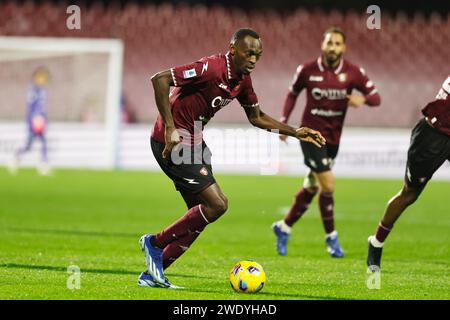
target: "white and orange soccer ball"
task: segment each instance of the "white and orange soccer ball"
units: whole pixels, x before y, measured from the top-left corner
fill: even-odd
[[[245,293],[256,293],[262,290],[266,282],[266,275],[264,271],[262,266],[258,263],[254,261],[240,261],[231,269],[230,274],[230,283],[232,287],[236,292]]]

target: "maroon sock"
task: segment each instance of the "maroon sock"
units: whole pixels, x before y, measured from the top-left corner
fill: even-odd
[[[294,202],[289,211],[285,217],[284,221],[288,226],[292,227],[295,222],[299,219],[308,208],[311,202],[316,194],[317,190],[315,189],[314,193],[309,192],[306,188],[302,188],[295,196]]]
[[[333,193],[329,193],[321,192],[319,196],[319,206],[322,220],[325,232],[328,234],[334,231],[334,204]]]
[[[380,242],[384,242],[387,237],[389,234],[392,228],[393,227],[389,228],[383,225],[381,221],[380,222],[376,230],[376,239]]]
[[[163,249],[163,268],[166,269],[185,252],[196,239],[200,234],[203,229],[201,230],[195,230],[194,232],[190,232],[183,237],[179,239],[173,241]]]
[[[153,237],[152,245],[156,246],[163,249],[170,243],[175,240],[180,239],[189,233],[195,232],[197,230],[203,230],[205,226],[209,223],[204,215],[200,203],[200,205],[193,207],[187,211],[187,213],[174,223]]]

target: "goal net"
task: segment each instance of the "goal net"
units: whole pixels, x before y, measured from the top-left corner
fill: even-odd
[[[47,140],[49,161],[52,166],[73,167],[114,168],[118,166],[118,135],[121,107],[123,44],[120,40],[107,39],[30,37],[0,37],[0,90],[1,94],[0,105],[0,165],[7,163],[17,149],[26,143],[28,132],[26,121],[27,109],[27,99],[32,82],[32,75],[36,69],[44,67],[49,71],[50,81],[45,88],[47,97],[46,107],[48,122],[45,134]],[[23,165],[33,165],[39,156],[36,150],[41,142],[37,141],[29,153],[23,157]]]

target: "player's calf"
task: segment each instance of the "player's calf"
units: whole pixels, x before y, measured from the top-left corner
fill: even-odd
[[[407,207],[414,203],[418,198],[420,194],[423,189],[418,189],[410,187],[405,184],[401,191],[388,201],[388,203],[384,215],[382,219],[382,223],[386,228],[391,229],[397,220]]]
[[[409,187],[406,184],[401,191],[400,196],[401,199],[405,206],[406,207],[414,203],[418,198],[423,188],[418,189]]]

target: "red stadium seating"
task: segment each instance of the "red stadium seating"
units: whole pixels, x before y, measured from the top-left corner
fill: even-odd
[[[263,109],[277,118],[296,66],[303,62],[314,59],[318,56],[323,31],[333,25],[341,27],[347,34],[347,58],[366,69],[369,76],[377,85],[382,98],[382,107],[372,110],[350,110],[346,124],[357,126],[397,126],[410,127],[420,115],[420,108],[433,99],[441,83],[448,74],[448,59],[450,52],[450,16],[444,17],[433,13],[428,19],[419,13],[410,18],[401,13],[391,16],[383,16],[381,30],[367,30],[365,12],[350,11],[344,14],[338,11],[324,12],[319,10],[309,11],[299,9],[287,14],[265,11],[248,12],[238,9],[228,9],[218,6],[211,7],[162,4],[158,5],[139,5],[128,2],[123,9],[113,4],[106,8],[98,1],[88,8],[82,7],[82,30],[67,30],[66,25],[66,8],[47,1],[37,4],[26,0],[23,5],[12,0],[0,4],[0,35],[114,38],[121,38],[125,44],[124,67],[124,92],[130,104],[136,108],[140,121],[149,121],[155,118],[156,110],[149,78],[155,72],[192,61],[202,56],[227,51],[229,38],[236,28],[248,26],[258,31],[263,39],[264,55],[253,75],[255,88]],[[217,115],[218,121],[246,121],[242,111],[234,112],[238,105],[234,104]],[[303,97],[293,115],[292,122],[298,123]]]

